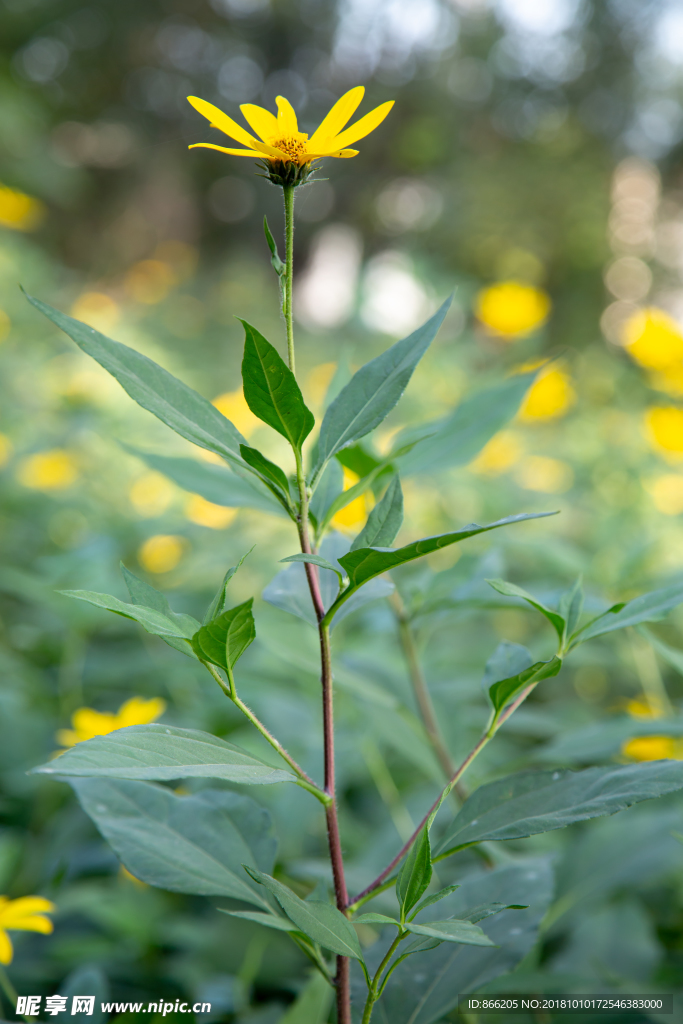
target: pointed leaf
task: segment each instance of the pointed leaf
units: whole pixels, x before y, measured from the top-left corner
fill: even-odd
[[[182,613],[174,613],[166,598],[148,583],[138,578],[121,562],[120,567],[133,604],[139,606],[156,610],[177,624],[184,637],[191,636],[196,630],[199,624],[192,616]]]
[[[381,423],[398,402],[404,391],[418,362],[424,354],[440,327],[451,303],[450,297],[423,326],[362,367],[342,390],[326,412],[321,426],[318,448],[318,458],[313,474],[314,479],[328,460],[338,451],[363,437]]]
[[[245,553],[237,564],[229,569],[224,576],[221,586],[207,610],[202,624],[206,625],[219,616],[224,610],[226,598],[226,591],[229,583],[253,549],[253,546],[249,551]]]
[[[192,638],[192,645],[200,660],[208,661],[231,673],[234,665],[255,638],[256,634],[252,610],[253,597],[243,603],[227,611],[200,628]]]
[[[305,405],[301,391],[294,375],[284,362],[275,348],[252,326],[242,319],[245,330],[245,345],[242,372],[245,398],[252,412],[287,439],[295,449],[300,450],[303,442],[313,428],[315,421],[312,413]]]
[[[365,924],[372,925],[374,924],[385,925],[389,924],[400,928],[401,926],[399,921],[388,916],[376,913],[365,913],[357,916],[353,918],[353,924]]]
[[[403,520],[403,496],[399,478],[396,474],[391,481],[382,499],[372,510],[364,527],[352,543],[351,550],[363,547],[389,547],[393,542],[401,527]]]
[[[289,508],[289,483],[285,474],[281,468],[266,458],[260,451],[247,445],[240,445],[240,452],[245,462],[258,472],[264,482],[286,508]]]
[[[573,634],[571,647],[607,633],[648,621],[657,621],[678,605],[683,602],[683,584],[678,583],[668,587],[645,594],[626,603],[617,604]]]
[[[276,273],[281,277],[286,273],[286,266],[281,259],[278,252],[276,243],[270,230],[266,217],[264,215],[264,231],[268,246],[271,253],[271,263]]]
[[[521,598],[544,615],[553,626],[561,641],[564,634],[565,622],[563,617],[557,613],[549,609],[524,589],[501,579],[487,579],[486,582],[495,590],[505,596]]]
[[[538,662],[513,677],[496,682],[489,690],[489,695],[497,718],[504,708],[528,686],[557,675],[562,667],[562,660],[554,656],[549,662]]]
[[[508,679],[521,673],[530,667],[533,663],[533,658],[527,648],[522,645],[503,640],[498,645],[487,662],[482,680],[482,684],[488,697],[490,687],[495,683],[503,679]]]
[[[459,888],[459,885],[449,885],[422,900],[415,909],[409,920],[412,920],[423,910],[441,900]]]
[[[127,727],[77,744],[46,764],[32,769],[30,773],[69,777],[107,777],[140,780],[168,781],[185,778],[217,778],[239,784],[256,785],[296,781],[289,771],[275,768],[234,745],[200,730],[179,728],[160,724],[148,724]]]
[[[448,920],[444,921],[435,921],[428,924],[406,923],[404,927],[409,931],[416,934],[433,938],[448,942],[479,946],[494,946],[495,944],[477,925],[465,920]]]
[[[432,873],[431,852],[429,837],[429,828],[425,827],[416,838],[409,851],[399,872],[396,883],[396,893],[402,914],[402,919],[419,901],[431,882]]]
[[[476,923],[480,921],[496,915],[504,910],[512,909],[519,910],[523,910],[528,909],[528,905],[522,904],[505,904],[497,902],[481,904],[469,910],[462,915],[463,919]]]
[[[279,560],[284,563],[299,562],[314,564],[321,568],[334,572],[338,576],[340,588],[343,584],[343,578],[342,574],[335,565],[319,555],[308,553],[297,553]]]
[[[268,913],[257,911],[233,911],[222,908],[218,908],[221,912],[233,917],[251,921],[279,931],[290,932],[297,931],[297,927],[287,918]]]
[[[273,864],[276,846],[269,815],[249,798],[228,791],[206,790],[191,796],[178,796],[168,789],[148,783],[108,779],[80,779],[71,783],[83,808],[126,867],[134,876],[151,885],[177,892],[230,897],[270,909],[258,890],[247,882],[240,868],[240,860],[255,866]]]
[[[132,619],[141,624],[146,631],[155,635],[192,639],[193,625],[196,621],[189,616],[176,616],[172,618],[153,608],[123,602],[110,595],[86,591],[59,591],[65,596],[71,597],[111,611],[124,617]]]
[[[269,875],[244,866],[252,877],[266,887],[275,897],[286,914],[302,932],[325,948],[339,955],[352,957],[359,960],[363,959],[358,937],[351,923],[337,908],[324,901],[303,901],[290,889],[277,881]]]
[[[244,439],[231,422],[218,411],[210,402],[142,354],[101,334],[94,329],[56,310],[39,300],[27,294],[28,301],[60,328],[85,352],[93,358],[117,379],[127,393],[141,406],[151,412],[179,434],[197,445],[220,455],[238,465],[243,465],[238,446]]]

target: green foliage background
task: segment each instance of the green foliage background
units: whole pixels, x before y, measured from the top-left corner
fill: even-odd
[[[18,934],[11,973],[18,991],[51,993],[78,968],[97,966],[118,1000],[191,998],[212,1001],[215,1020],[276,1024],[306,980],[306,961],[280,936],[214,912],[212,901],[160,891],[131,882],[65,786],[24,773],[56,749],[54,734],[80,705],[113,711],[130,695],[165,697],[167,723],[202,728],[263,754],[257,737],[199,668],[132,624],[58,596],[60,589],[102,590],[124,596],[117,561],[142,574],[136,553],[150,535],[180,535],[187,545],[177,568],[149,580],[172,596],[174,607],[199,617],[226,569],[256,545],[231,587],[236,601],[259,595],[293,545],[286,521],[243,510],[225,532],[188,521],[181,490],[158,516],[137,515],[128,491],[144,467],[120,443],[178,456],[191,450],[132,402],[25,303],[17,284],[66,311],[87,291],[112,295],[122,314],[111,335],[150,355],[209,398],[238,388],[244,316],[276,344],[284,343],[276,285],[260,226],[263,213],[280,226],[279,194],[242,161],[185,148],[210,136],[183,97],[194,92],[232,111],[245,100],[271,104],[277,91],[288,95],[313,127],[342,90],[363,81],[371,105],[396,98],[393,114],[350,161],[328,161],[324,183],[300,189],[296,264],[304,281],[327,222],[346,226],[345,241],[361,260],[347,316],[331,327],[316,326],[316,293],[299,317],[298,360],[308,402],[320,409],[324,393],[319,364],[359,365],[391,343],[366,312],[382,266],[399,266],[428,310],[457,283],[454,308],[387,427],[396,429],[447,413],[465,395],[500,380],[511,367],[545,355],[561,356],[574,381],[577,403],[563,418],[514,426],[526,455],[557,458],[571,468],[574,486],[557,496],[523,487],[516,469],[491,479],[460,467],[406,486],[406,519],[398,542],[515,512],[561,509],[561,515],[468,542],[459,560],[452,548],[398,577],[407,593],[451,598],[452,607],[417,618],[420,651],[442,727],[454,756],[467,752],[486,719],[480,676],[500,639],[527,644],[539,659],[552,655],[552,628],[529,609],[493,594],[483,577],[511,578],[551,602],[582,572],[593,609],[683,579],[683,547],[677,517],[659,512],[648,489],[651,479],[677,471],[648,444],[642,418],[650,404],[671,404],[600,330],[600,314],[612,302],[601,277],[611,255],[608,227],[613,169],[630,153],[661,168],[661,225],[676,224],[680,205],[680,67],[663,41],[670,9],[663,1],[552,3],[525,23],[522,4],[474,2],[405,4],[274,0],[123,0],[86,5],[80,0],[5,0],[1,5],[0,182],[41,198],[47,214],[33,234],[3,229],[0,241],[0,303],[13,325],[0,350],[0,427],[13,449],[1,472],[0,890],[14,897],[40,891],[59,905],[53,937]],[[669,797],[610,818],[510,844],[529,857],[552,855],[557,877],[553,909],[522,969],[550,992],[608,984],[627,991],[679,990],[683,965],[683,850],[672,834],[683,829],[680,798]],[[392,613],[382,601],[340,624],[336,637],[342,826],[351,889],[358,889],[387,862],[438,789],[441,770],[421,732]],[[682,692],[679,611],[653,630],[665,648],[628,633],[590,643],[535,695],[476,763],[468,787],[527,766],[586,766],[619,756],[601,728],[622,717],[625,701],[665,683],[676,715]],[[320,776],[321,759],[315,633],[257,597],[257,641],[240,663],[239,690],[308,771]],[[327,871],[319,806],[294,787],[262,787],[257,799],[271,810],[280,842],[277,873],[304,896]],[[472,320],[472,298],[483,284],[515,275],[534,280],[553,297],[553,314],[546,328],[511,345],[491,339]],[[60,448],[70,451],[80,471],[74,486],[49,493],[20,484],[21,465],[33,453]],[[135,267],[174,252],[176,281],[156,303],[135,301]],[[680,303],[680,269],[653,252],[653,301]],[[467,850],[442,865],[444,886],[477,866]],[[261,426],[250,437],[273,458],[284,452]]]

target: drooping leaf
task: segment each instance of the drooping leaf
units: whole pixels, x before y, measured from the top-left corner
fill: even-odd
[[[376,576],[407,562],[468,538],[511,524],[532,519],[542,518],[556,513],[546,512],[513,515],[483,527],[476,524],[471,524],[458,531],[421,539],[397,549],[384,550],[370,547],[354,550],[338,559],[350,578],[349,586],[335,603],[335,607],[341,604],[366,582]]]
[[[179,630],[183,635],[183,639],[177,636],[169,636],[165,634],[158,634],[164,642],[187,656],[195,658],[196,656],[186,638],[195,631],[199,624],[192,616],[173,612],[166,598],[149,584],[137,577],[121,562],[120,566],[132,603],[141,607],[155,610],[177,624]]]
[[[496,682],[489,690],[489,694],[495,713],[498,714],[528,686],[554,676],[558,674],[562,666],[562,660],[554,656],[549,662],[538,662],[513,677]]]
[[[196,621],[189,616],[176,616],[172,618],[155,609],[137,604],[126,603],[110,595],[87,591],[59,591],[65,596],[71,597],[110,611],[138,622],[147,632],[163,637],[172,637],[190,640],[192,635],[192,623]]]
[[[372,510],[364,527],[352,543],[351,550],[364,547],[389,547],[393,542],[401,527],[403,520],[403,496],[399,476],[394,476],[381,500]]]
[[[440,327],[451,303],[450,297],[424,325],[377,357],[361,367],[328,408],[322,422],[318,446],[318,458],[312,474],[314,480],[326,463],[335,453],[366,435],[384,420],[400,399],[419,360],[424,354]]]
[[[479,946],[491,946],[496,945],[477,925],[465,920],[447,920],[445,921],[435,921],[428,924],[419,924],[415,922],[406,923],[404,927],[415,934],[437,939],[448,942]]]
[[[349,956],[359,960],[363,959],[358,937],[352,925],[342,913],[328,902],[320,901],[301,900],[293,891],[265,873],[248,868],[248,874],[263,885],[273,894],[284,911],[300,931],[325,948],[343,956]]]
[[[559,606],[559,613],[565,620],[565,637],[571,636],[576,629],[583,609],[584,596],[581,577],[579,576],[572,587],[562,596]]]
[[[245,400],[253,413],[283,436],[298,450],[314,426],[314,416],[305,405],[301,391],[294,375],[284,362],[275,348],[252,326],[242,319],[245,330],[245,345],[242,371]]]
[[[645,594],[626,603],[617,604],[573,634],[570,649],[578,644],[610,632],[649,621],[657,621],[683,601],[683,584],[679,583],[665,588]]]
[[[245,462],[258,472],[263,481],[275,495],[285,508],[289,508],[289,484],[286,476],[282,469],[262,455],[260,451],[247,445],[240,445],[240,452]]]
[[[273,767],[227,741],[198,730],[155,724],[130,726],[77,744],[46,764],[32,769],[32,773],[69,777],[109,777],[125,779],[167,781],[191,777],[218,778],[238,784],[255,785],[295,781],[295,777],[288,771]]]
[[[238,446],[245,440],[231,422],[225,417],[207,400],[144,355],[99,333],[94,329],[56,310],[28,294],[27,300],[69,336],[85,352],[93,358],[117,379],[127,393],[141,406],[151,412],[179,434],[199,446],[215,452],[234,464],[243,465]]]
[[[451,852],[475,842],[516,839],[564,827],[576,821],[613,814],[641,801],[655,798],[683,788],[683,763],[672,760],[589,768],[578,772],[567,770],[526,772],[479,787],[467,800],[439,845],[438,853]]]
[[[203,620],[203,625],[206,625],[221,614],[224,610],[227,588],[229,583],[253,549],[253,546],[249,551],[245,553],[237,564],[228,569],[218,590],[214,598],[208,608]]]
[[[395,449],[410,441],[417,441],[415,447],[409,452],[397,459],[397,467],[402,477],[467,464],[475,457],[494,435],[515,416],[537,372],[515,375],[497,386],[465,398],[446,419],[402,431],[395,440]]]
[[[402,919],[417,904],[430,884],[432,875],[431,851],[428,827],[424,827],[413,843],[398,874],[396,885],[396,895],[402,911]]]
[[[248,507],[270,512],[277,515],[283,514],[281,505],[261,481],[243,463],[242,468],[235,466],[236,472],[232,472],[225,467],[188,458],[164,456],[140,451],[128,445],[121,445],[129,452],[142,460],[151,468],[165,475],[180,487],[190,493],[199,495],[211,503],[227,507]]]
[[[201,627],[192,637],[192,644],[196,654],[201,660],[210,662],[222,668],[227,672],[231,672],[237,661],[255,638],[256,634],[252,610],[253,597],[224,613]]]
[[[553,626],[561,642],[563,637],[565,628],[565,620],[561,615],[548,608],[535,598],[528,592],[522,588],[501,579],[488,579],[486,582],[495,590],[505,596],[520,598],[536,609],[543,615],[544,615]]]
[[[222,908],[218,908],[224,913],[232,917],[251,921],[263,925],[272,929],[287,932],[298,931],[297,927],[287,918],[270,913],[255,911],[233,911]]]
[[[75,780],[71,783],[82,806],[128,870],[139,879],[151,885],[177,892],[231,897],[270,910],[267,902],[245,877],[241,865],[246,863],[255,868],[273,864],[276,846],[269,814],[249,798],[227,791],[205,790],[191,796],[179,796],[163,787],[144,782],[89,778]]]

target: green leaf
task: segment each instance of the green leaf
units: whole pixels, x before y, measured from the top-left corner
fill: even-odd
[[[418,903],[431,882],[432,874],[431,851],[429,837],[429,827],[424,827],[413,843],[398,874],[396,885],[396,894],[401,910],[401,918],[404,919],[406,914]]]
[[[333,989],[323,975],[316,972],[295,1001],[278,1021],[277,1024],[323,1024],[327,1021],[333,998]]]
[[[319,520],[318,532],[322,533],[327,527],[335,515],[353,501],[367,492],[373,483],[387,467],[389,463],[381,462],[355,484],[337,494],[324,511]]]
[[[509,678],[497,682],[490,687],[489,694],[497,718],[503,709],[528,686],[557,675],[562,667],[562,660],[555,656],[549,662],[537,662],[520,673]]]
[[[432,921],[428,924],[405,923],[404,927],[411,932],[420,935],[438,939],[442,941],[479,946],[494,946],[495,944],[477,925],[465,920]]]
[[[139,458],[153,469],[165,475],[180,487],[192,494],[197,494],[214,504],[229,507],[249,507],[281,515],[281,506],[271,493],[249,468],[248,478],[239,475],[240,467],[234,473],[223,466],[199,461],[195,459],[164,456],[140,451],[128,445],[121,445],[129,452]],[[247,466],[243,463],[242,468],[246,475]]]
[[[46,764],[33,769],[31,773],[70,777],[111,777],[123,779],[169,781],[184,778],[217,778],[244,785],[255,785],[297,781],[289,771],[275,768],[234,745],[202,731],[155,724],[127,727],[77,744]]]
[[[230,916],[258,923],[275,930],[287,932],[297,931],[296,926],[287,918],[268,913],[257,911],[233,911],[222,908],[218,908],[221,912]]]
[[[59,591],[65,596],[71,597],[105,609],[140,623],[147,632],[163,637],[175,637],[190,640],[192,636],[192,623],[197,621],[188,616],[177,616],[171,617],[155,609],[137,604],[130,604],[122,601],[110,595],[87,591]]]
[[[219,589],[208,608],[203,620],[203,625],[206,625],[221,614],[224,610],[226,598],[227,587],[229,583],[253,549],[253,546],[249,551],[245,553],[237,564],[229,569],[226,573]]]
[[[544,615],[553,626],[561,642],[562,640],[565,628],[565,621],[563,617],[545,606],[524,589],[501,579],[487,579],[486,582],[495,590],[505,596],[521,598]]]
[[[424,354],[440,327],[452,301],[451,296],[424,325],[360,368],[328,408],[322,421],[318,446],[318,457],[312,476],[314,480],[326,463],[335,453],[363,437],[384,420],[400,399],[418,362]]]
[[[326,511],[331,505],[333,501],[343,493],[343,469],[341,463],[336,459],[331,459],[324,471],[312,496],[309,506],[310,514],[317,524],[321,522]]]
[[[256,635],[252,609],[253,597],[241,604],[227,611],[200,628],[192,638],[192,646],[200,660],[208,661],[222,668],[230,674],[236,662],[253,641]]]
[[[497,902],[481,904],[469,910],[463,915],[463,919],[465,919],[475,923],[488,918],[508,909],[523,910],[528,909],[528,904],[505,904]]]
[[[422,900],[415,909],[409,920],[413,920],[421,911],[438,902],[458,889],[460,885],[449,885]]]
[[[657,621],[683,601],[683,584],[679,583],[665,588],[645,594],[626,603],[616,604],[606,612],[594,619],[572,635],[570,639],[571,644],[570,649],[586,641],[613,631],[633,626],[646,621]]]
[[[336,566],[323,557],[313,554],[300,552],[279,560],[284,563],[295,562],[300,562],[313,564],[333,572],[338,576],[340,589],[343,584],[343,578],[342,573],[338,570]]]
[[[514,376],[497,386],[466,398],[446,419],[402,431],[395,440],[395,447],[399,448],[410,440],[418,442],[410,452],[398,458],[397,464],[402,477],[468,464],[497,432],[515,416],[532,382],[538,371]]]
[[[196,630],[199,624],[196,619],[187,614],[173,612],[165,596],[159,592],[149,584],[137,577],[121,562],[120,568],[133,604],[137,606],[155,610],[177,624],[183,637],[190,637]]]
[[[399,921],[388,916],[376,913],[366,913],[353,918],[353,924],[360,924],[375,925],[373,924],[385,925],[389,924],[400,928],[401,926]]]
[[[277,246],[269,227],[266,217],[264,215],[264,231],[268,246],[271,253],[271,263],[278,276],[281,277],[286,274],[286,265],[281,259],[278,252]]]
[[[362,961],[363,957],[357,935],[351,923],[337,908],[325,901],[303,901],[290,889],[283,885],[267,874],[244,866],[252,878],[263,885],[273,894],[284,911],[300,931],[325,948],[339,955],[352,957]]]
[[[349,586],[333,605],[334,610],[368,580],[400,565],[465,539],[511,524],[532,519],[543,518],[557,513],[543,512],[510,516],[483,527],[476,524],[471,524],[458,531],[421,539],[397,549],[384,550],[370,547],[356,549],[340,557],[339,561],[349,576],[350,582]]]
[[[281,468],[269,460],[259,451],[246,445],[240,445],[240,452],[245,462],[257,471],[259,475],[266,485],[275,495],[287,510],[292,506],[289,498],[289,483],[285,474]]]
[[[363,547],[389,547],[393,542],[401,527],[403,520],[403,497],[399,476],[395,475],[392,479],[382,499],[372,510],[364,527],[352,543],[351,550]]]
[[[490,686],[503,679],[508,679],[521,673],[530,667],[533,663],[533,658],[527,648],[522,645],[503,640],[499,643],[486,664],[482,684],[488,697]]]
[[[245,321],[241,320],[245,329],[245,345],[242,371],[245,399],[253,413],[287,439],[296,450],[300,451],[303,443],[315,424],[314,416],[305,405],[301,391],[294,375],[284,362],[275,348],[254,328]]]
[[[191,796],[178,796],[166,788],[148,783],[108,779],[80,779],[71,783],[82,806],[128,870],[139,879],[151,885],[177,892],[230,897],[270,910],[267,901],[245,880],[239,864],[246,863],[256,866],[272,865],[277,847],[269,815],[249,798],[227,791],[205,790]]]
[[[579,576],[572,587],[562,596],[559,606],[559,613],[565,620],[565,638],[571,636],[576,629],[583,609],[583,605],[584,597],[581,577]]]
[[[683,763],[671,760],[635,764],[592,767],[582,771],[554,770],[521,773],[480,787],[466,801],[439,845],[438,854],[443,857],[475,842],[517,839],[565,827],[575,822],[618,812],[636,803],[683,789]]]
[[[85,352],[93,358],[117,379],[127,393],[140,405],[152,413],[179,434],[199,446],[223,456],[230,462],[243,466],[238,445],[245,440],[231,422],[225,417],[207,400],[144,355],[120,343],[113,341],[92,328],[56,310],[39,300],[27,294],[28,301],[69,336]]]

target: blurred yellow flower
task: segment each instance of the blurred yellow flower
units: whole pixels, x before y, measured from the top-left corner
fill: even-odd
[[[663,710],[658,700],[653,704],[653,700],[643,696],[643,697],[627,701],[626,706],[627,713],[632,717],[641,719],[646,718],[656,718],[662,716]]]
[[[248,437],[261,422],[253,413],[247,404],[241,387],[231,392],[225,392],[213,399],[212,403],[224,416],[230,420],[244,437]]]
[[[54,450],[39,453],[29,456],[22,461],[17,472],[18,479],[24,486],[34,489],[47,491],[65,489],[71,486],[80,474],[74,458],[64,449],[52,449]]]
[[[129,490],[129,498],[136,512],[142,517],[154,517],[162,514],[172,502],[175,492],[174,485],[162,474],[154,471],[150,471],[145,473],[132,483]]]
[[[322,405],[337,368],[337,362],[327,362],[315,366],[308,374],[306,380],[306,391],[310,400],[309,404],[319,407]]]
[[[363,525],[374,504],[371,490],[366,493],[356,498],[338,512],[331,521],[332,527],[343,532],[352,531]],[[344,466],[343,475],[343,490],[346,491],[359,482],[360,477]]]
[[[186,542],[183,537],[172,535],[154,535],[146,540],[139,548],[137,557],[140,565],[149,572],[159,574],[168,572],[177,566],[185,550]]]
[[[624,346],[635,361],[645,368],[662,371],[683,361],[683,332],[674,319],[662,310],[655,307],[649,307],[636,311],[625,323],[622,337]]]
[[[680,515],[683,511],[683,475],[670,473],[662,475],[642,482],[651,496],[655,507],[661,512],[667,515]]]
[[[115,300],[105,293],[90,291],[82,294],[74,303],[71,309],[71,316],[87,324],[102,333],[106,333],[112,330],[118,322],[120,317],[120,309]]]
[[[211,503],[199,495],[192,495],[187,503],[185,513],[189,520],[199,525],[213,529],[224,529],[233,521],[237,514],[238,509]]]
[[[163,261],[155,259],[147,259],[136,263],[127,273],[124,282],[125,291],[134,300],[141,303],[151,305],[161,302],[178,282],[177,275],[169,264]]]
[[[7,464],[12,452],[12,445],[8,437],[4,434],[0,434],[0,468]]]
[[[506,281],[483,289],[478,293],[475,304],[475,312],[478,319],[488,328],[505,339],[512,340],[525,335],[541,325],[547,318],[551,309],[551,301],[546,292],[531,285],[515,281]]]
[[[566,414],[576,400],[576,393],[572,384],[571,378],[567,372],[558,368],[551,368],[541,372],[529,390],[520,410],[519,416],[522,421],[544,420],[554,418],[558,418]]]
[[[683,409],[672,406],[666,407],[652,407],[645,413],[645,425],[650,440],[654,447],[662,449],[667,452],[678,453],[683,453]]]
[[[622,755],[634,761],[653,761],[667,759],[683,759],[683,744],[672,737],[652,735],[654,736],[637,737],[624,742],[621,749]]]
[[[41,201],[22,192],[0,185],[0,225],[19,231],[30,231],[37,227],[44,217],[45,211],[44,205]]]
[[[360,104],[365,90],[360,86],[350,90],[338,100],[311,137],[299,131],[295,111],[287,99],[281,96],[276,97],[278,116],[265,109],[252,104],[241,104],[240,109],[245,119],[260,138],[256,138],[218,108],[198,97],[189,96],[188,100],[195,109],[226,135],[247,147],[243,149],[226,148],[210,143],[197,143],[188,148],[207,148],[238,156],[264,158],[273,163],[292,163],[301,167],[323,157],[347,158],[356,156],[358,151],[345,147],[368,135],[379,126],[394,105],[393,101],[385,102],[344,130],[345,126]]]
[[[573,471],[568,464],[560,460],[543,456],[528,456],[520,464],[515,475],[517,480],[522,487],[539,492],[556,494],[563,493],[571,488],[574,480]]]
[[[57,741],[64,747],[71,747],[78,743],[91,739],[96,736],[106,735],[116,730],[135,725],[152,723],[164,713],[167,704],[160,698],[153,698],[146,700],[140,697],[133,697],[122,704],[117,713],[99,712],[91,708],[83,707],[76,710],[72,716],[72,729],[60,729],[56,735]]]
[[[512,431],[499,431],[485,446],[474,460],[469,465],[470,470],[481,475],[496,476],[511,468],[519,459],[523,450],[520,440]]]
[[[10,964],[13,958],[13,947],[7,931],[12,930],[21,930],[49,934],[53,932],[53,922],[44,914],[54,912],[56,908],[52,902],[42,897],[36,896],[28,896],[15,899],[2,895],[0,899],[0,964],[6,965]]]
[[[0,309],[0,342],[4,341],[9,334],[11,327],[11,321],[9,316],[4,310]]]

